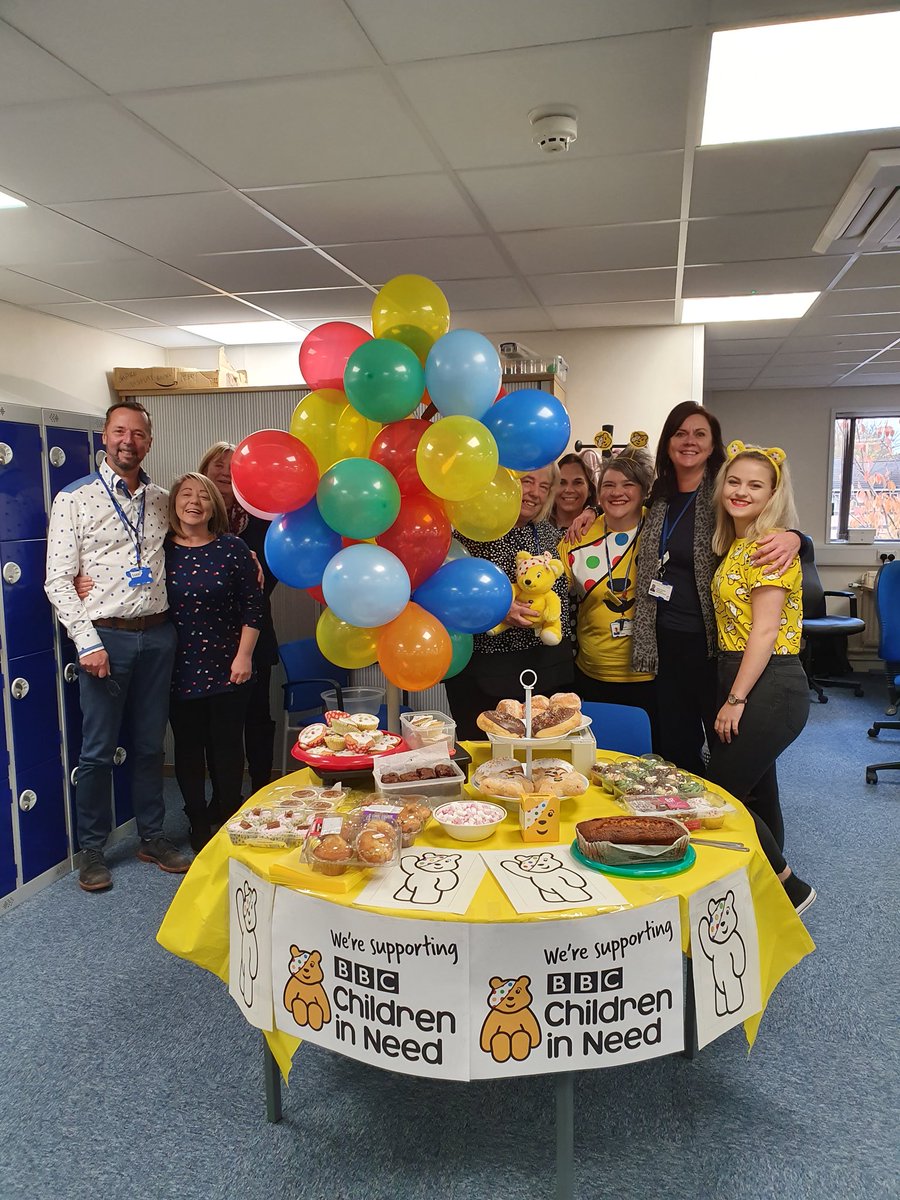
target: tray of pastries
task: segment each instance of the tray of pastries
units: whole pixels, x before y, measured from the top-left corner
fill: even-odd
[[[496,799],[518,801],[522,796],[536,793],[554,795],[562,799],[581,796],[588,790],[589,782],[585,776],[573,768],[571,763],[561,759],[541,757],[535,760],[532,766],[531,778],[527,777],[524,763],[511,758],[494,758],[484,763],[473,772],[471,786],[483,795]]]
[[[580,696],[572,692],[566,693],[556,693],[551,696],[533,695],[531,701],[531,721],[530,738],[526,723],[525,703],[512,699],[499,700],[496,709],[483,711],[476,720],[478,727],[487,733],[492,742],[515,742],[519,744],[531,743],[539,745],[549,739],[557,739],[587,727],[591,724],[591,719],[582,713]]]
[[[324,713],[324,721],[311,724],[301,729],[296,742],[291,751],[292,757],[310,766],[327,769],[371,768],[374,758],[406,749],[406,744],[398,735],[378,729],[378,718],[371,714],[351,714],[337,710]]]

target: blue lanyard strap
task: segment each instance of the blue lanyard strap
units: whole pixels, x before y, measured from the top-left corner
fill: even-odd
[[[535,524],[532,522],[528,522],[528,527],[531,533],[534,550],[534,555],[538,556],[542,553],[538,536]]]
[[[146,489],[142,492],[139,515],[136,525],[131,521],[120,504],[106,480],[101,473],[100,478],[112,502],[114,509],[125,527],[129,538],[135,549],[137,566],[141,567],[141,557],[145,512]]]
[[[675,530],[682,519],[695,503],[697,494],[695,490],[670,527],[669,522],[669,506],[667,503],[661,536],[659,558],[662,565],[666,555],[668,544]]]

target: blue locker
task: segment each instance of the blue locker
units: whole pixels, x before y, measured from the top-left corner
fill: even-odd
[[[92,460],[92,470],[99,470],[99,466],[105,455],[105,449],[103,445],[101,432],[96,430],[91,432]]]
[[[9,708],[16,773],[61,751],[61,725],[58,708],[56,659],[52,651],[8,660],[8,675]]]
[[[51,500],[67,485],[93,472],[92,452],[90,432],[83,430],[47,427],[46,431],[48,476]]]
[[[0,541],[35,539],[45,539],[47,530],[47,513],[44,500],[41,463],[42,440],[40,426],[0,420]]]
[[[5,731],[0,720],[0,898],[14,891],[16,886],[16,870],[12,815],[12,798],[8,781],[8,756],[5,743]]]
[[[66,860],[68,854],[62,765],[58,755],[52,759],[16,771],[16,808],[21,850],[23,883],[27,882]]]
[[[69,777],[66,781],[66,786],[71,817],[73,850],[78,850],[75,800],[75,786],[71,775],[77,767],[82,743],[82,716],[80,707],[78,677],[74,670],[75,658],[74,646],[65,634],[61,634],[61,645],[64,657],[63,676],[63,725],[69,772]]]
[[[53,611],[44,591],[46,567],[46,540],[0,542],[0,558],[5,626],[5,649],[8,657],[18,657],[53,649],[54,629]]]

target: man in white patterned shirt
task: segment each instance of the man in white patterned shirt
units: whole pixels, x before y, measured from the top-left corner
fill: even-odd
[[[152,425],[145,407],[130,399],[110,406],[102,433],[107,455],[98,472],[78,480],[61,491],[54,500],[50,516],[45,590],[79,654],[83,741],[76,777],[77,832],[82,852],[79,885],[86,891],[106,890],[113,882],[102,850],[112,828],[112,765],[122,723],[128,723],[132,739],[133,805],[140,838],[138,857],[171,873],[184,874],[190,863],[164,836],[163,749],[177,634],[168,618],[163,544],[168,528],[168,493],[150,482],[140,465],[152,445]],[[79,574],[91,576],[94,585],[84,600],[79,599],[72,580]]]

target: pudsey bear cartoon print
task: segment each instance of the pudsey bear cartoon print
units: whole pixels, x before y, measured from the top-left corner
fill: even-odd
[[[504,1063],[511,1058],[519,1062],[524,1061],[541,1042],[541,1031],[538,1022],[530,1008],[532,997],[529,990],[530,977],[524,975],[517,978],[505,979],[495,977],[490,979],[489,984],[491,990],[487,1001],[489,1010],[482,1027],[480,1038],[480,1049],[499,1063]]]
[[[246,880],[244,886],[236,889],[235,896],[238,923],[241,935],[239,985],[244,1002],[248,1008],[252,1008],[254,982],[258,972],[258,945],[256,933],[257,917],[256,909],[257,893]]]
[[[548,903],[591,903],[592,898],[584,877],[568,867],[553,853],[544,852],[537,854],[517,854],[512,860],[501,860],[501,866],[512,874],[531,881],[540,894],[541,899]]]
[[[290,976],[285,989],[283,1000],[284,1006],[299,1026],[308,1026],[317,1032],[332,1019],[328,996],[322,984],[324,976],[321,967],[321,956],[318,950],[308,951],[291,944],[290,951],[291,957],[289,965]]]
[[[426,851],[416,854],[403,854],[399,865],[407,877],[394,895],[394,899],[424,905],[439,904],[443,895],[454,890],[459,884],[458,870],[460,861],[460,854]]]
[[[698,936],[703,953],[711,962],[715,993],[715,1013],[720,1017],[739,1012],[744,1002],[744,991],[742,977],[746,968],[746,952],[744,943],[737,929],[738,918],[736,913],[734,892],[729,890],[723,898],[710,900],[708,906],[708,916],[701,917],[698,923]]]

